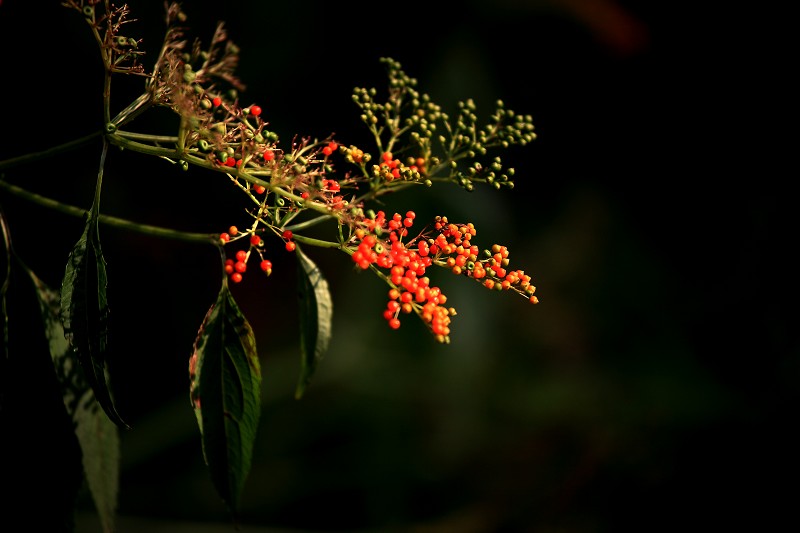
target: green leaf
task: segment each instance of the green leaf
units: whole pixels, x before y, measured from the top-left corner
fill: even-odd
[[[190,399],[194,408],[201,434],[204,459],[210,470],[212,481],[217,491],[235,514],[237,510],[241,493],[250,469],[253,449],[260,413],[260,396],[261,372],[252,328],[240,310],[228,288],[224,282],[217,299],[207,313],[196,338],[189,366],[190,382]]]
[[[120,453],[119,429],[101,409],[72,348],[66,339],[60,316],[60,295],[48,286],[29,269],[25,268],[34,284],[39,302],[51,356],[62,391],[62,396],[66,410],[73,421],[76,435],[81,449],[84,474],[104,531],[113,532],[119,485]]]
[[[301,399],[315,372],[318,364],[327,350],[330,342],[333,307],[328,283],[315,263],[306,255],[302,252],[298,246],[295,251],[298,258],[298,296],[299,318],[301,333],[300,341],[301,353],[301,370],[294,398]]]
[[[105,264],[100,245],[98,234],[97,219],[90,217],[80,238],[73,248],[68,259],[61,289],[61,318],[66,339],[74,349],[88,381],[100,405],[111,420],[121,427],[129,428],[116,410],[108,382],[107,369],[107,347],[109,310],[106,293],[107,283]]]

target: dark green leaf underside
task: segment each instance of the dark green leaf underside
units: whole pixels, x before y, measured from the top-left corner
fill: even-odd
[[[107,288],[106,268],[99,241],[96,219],[89,219],[82,235],[71,251],[67,263],[61,289],[61,318],[66,338],[75,351],[86,378],[100,405],[111,420],[120,427],[129,428],[116,410],[108,382],[106,358],[107,354],[108,322],[109,311],[106,292]]]
[[[296,251],[298,262],[298,301],[300,330],[301,366],[299,378],[295,393],[296,398],[301,398],[310,383],[319,362],[323,357],[328,348],[331,336],[331,329],[333,308],[329,285],[316,264],[298,247]]]

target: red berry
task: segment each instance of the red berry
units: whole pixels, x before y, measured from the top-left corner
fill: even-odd
[[[250,113],[254,116],[258,116],[262,113],[262,109],[259,105],[254,105],[250,107]]]
[[[389,326],[393,329],[397,330],[400,326],[400,320],[397,318],[392,318],[389,322]]]
[[[285,248],[288,252],[292,252],[296,249],[296,245],[294,241],[290,241],[286,242]]]
[[[293,233],[289,230],[285,230],[282,235],[283,239],[287,240],[291,240],[293,236]]]
[[[229,242],[230,240],[230,235],[227,233],[223,233],[225,232],[221,233],[219,237],[222,242]]]
[[[247,253],[243,250],[238,250],[240,251],[237,251],[235,256],[237,261],[245,261],[247,257]]]
[[[222,101],[220,97],[214,97],[212,101],[214,107],[217,107],[221,105]]]
[[[243,261],[237,261],[234,265],[234,269],[238,272],[242,273],[246,271],[247,267],[246,263]]]
[[[250,241],[251,245],[256,246],[260,246],[262,242],[261,238],[257,234],[253,234],[252,236],[251,234]]]
[[[263,271],[267,272],[271,271],[272,267],[272,264],[270,260],[261,260],[260,267]]]
[[[258,194],[263,194],[266,190],[267,189],[263,186],[259,185],[254,185],[254,191]]]
[[[241,282],[243,278],[241,273],[237,272],[234,272],[231,276],[231,280],[236,283],[237,283]]]

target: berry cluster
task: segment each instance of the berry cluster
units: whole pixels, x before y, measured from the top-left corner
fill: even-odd
[[[234,258],[226,258],[224,264],[224,269],[230,280],[235,283],[239,283],[243,280],[243,275],[247,270],[247,263],[254,250],[260,259],[259,265],[260,269],[268,276],[272,274],[272,262],[263,256],[263,252],[264,240],[253,230],[246,233],[241,233],[236,226],[231,226],[228,231],[220,234],[219,237],[221,244],[225,244],[241,238],[248,238],[249,246],[247,250],[241,249],[236,252]]]
[[[424,232],[404,242],[416,218],[414,211],[409,211],[403,216],[396,212],[388,221],[385,213],[380,211],[372,216],[364,217],[361,225],[353,234],[354,246],[350,249],[353,262],[362,270],[374,268],[390,285],[389,300],[383,315],[392,329],[398,329],[401,323],[398,315],[416,313],[430,329],[438,342],[449,342],[451,317],[456,315],[455,308],[443,306],[448,300],[439,287],[433,286],[425,271],[432,265],[448,268],[455,275],[465,275],[480,282],[489,289],[512,290],[528,298],[531,303],[539,303],[530,277],[521,270],[508,271],[509,253],[505,246],[493,245],[491,250],[483,250],[484,258],[478,258],[481,252],[478,246],[470,243],[476,232],[474,224],[451,224],[446,217],[436,216],[432,232]]]
[[[404,217],[396,212],[388,222],[383,211],[379,211],[373,219],[367,218],[369,231],[357,229],[354,236],[359,243],[352,254],[352,260],[362,269],[367,269],[372,265],[389,271],[388,275],[382,274],[392,287],[388,294],[389,300],[383,315],[392,329],[398,329],[400,325],[399,314],[415,312],[431,330],[438,342],[449,342],[450,324],[450,317],[456,314],[455,309],[443,307],[447,299],[439,288],[430,285],[430,279],[425,275],[427,267],[431,266],[433,260],[426,250],[421,250],[414,246],[415,238],[405,244],[402,239],[407,236],[416,216],[413,211],[408,211]],[[379,237],[383,233],[384,225],[389,235],[383,239]]]
[[[399,159],[393,158],[393,154],[387,151],[382,154],[380,165],[373,165],[372,176],[390,182],[400,179],[414,181],[419,181],[424,174],[425,163],[425,159],[421,157],[416,158],[412,157],[408,157],[408,165],[403,164]]]
[[[482,284],[488,289],[505,290],[512,290],[528,298],[531,303],[538,304],[538,298],[534,295],[536,288],[531,282],[531,277],[522,270],[508,270],[509,262],[509,252],[507,247],[497,244],[482,252],[483,258],[479,260],[479,247],[470,243],[471,238],[477,234],[473,224],[454,224],[449,222],[447,217],[437,216],[434,227],[440,232],[435,239],[430,239],[429,252],[438,255],[436,263],[447,267],[456,275],[465,275],[476,280],[483,280]]]

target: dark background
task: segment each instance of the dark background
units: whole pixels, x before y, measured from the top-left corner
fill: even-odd
[[[381,56],[393,57],[451,115],[459,99],[474,98],[480,119],[492,113],[494,100],[533,118],[539,137],[534,143],[499,155],[517,171],[514,192],[443,187],[392,197],[391,206],[476,224],[480,245],[506,244],[514,266],[533,274],[541,304],[487,291],[441,272],[433,274],[458,310],[450,346],[438,345],[411,319],[396,333],[381,319],[386,287],[334,252],[309,250],[331,283],[334,305],[333,343],[304,399],[292,398],[299,366],[293,259],[275,245],[273,277],[249,276],[233,292],[255,330],[264,378],[263,411],[252,471],[242,498],[243,531],[569,532],[715,530],[734,525],[765,526],[788,516],[794,491],[796,442],[788,431],[796,420],[798,345],[792,318],[796,300],[794,166],[783,162],[793,126],[783,99],[789,68],[783,14],[760,8],[664,1],[560,0],[442,3],[184,2],[193,35],[207,41],[219,19],[242,50],[239,76],[248,84],[242,100],[258,103],[285,144],[296,133],[368,145],[350,94],[354,86],[386,88]],[[103,227],[100,233],[108,266],[113,345],[112,382],[121,414],[134,428],[122,434],[120,530],[183,531],[231,530],[227,514],[208,477],[188,396],[187,363],[198,326],[220,287],[216,251]],[[79,16],[53,2],[3,1],[0,5],[0,159],[42,149],[93,131],[100,123],[99,58]],[[29,295],[12,282],[9,312],[10,359],[2,433],[4,470],[23,474],[2,476],[20,506],[7,505],[2,517],[41,521],[55,513],[74,449],[63,424]],[[108,159],[101,206],[104,214],[196,232],[217,232],[246,221],[240,197],[219,175],[191,170],[185,174],[167,162],[112,150]],[[0,191],[17,252],[45,281],[56,287],[83,223]],[[87,209],[92,201],[99,145],[6,172],[4,180]],[[142,37],[151,62],[160,44],[163,8],[160,2],[134,2],[129,34]],[[98,532],[87,493],[81,497],[80,531]],[[138,95],[141,85],[119,83],[117,104]],[[141,130],[168,126],[167,115],[141,120]]]

